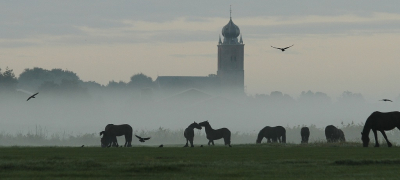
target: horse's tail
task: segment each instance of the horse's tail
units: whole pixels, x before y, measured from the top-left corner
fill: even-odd
[[[282,135],[282,143],[286,143],[286,131],[285,129]]]
[[[229,145],[230,147],[231,140],[230,142],[231,138],[231,134],[230,130],[226,128],[223,128],[216,131],[220,131],[219,133],[217,132],[217,134],[221,134],[224,140],[225,145]]]
[[[225,145],[229,145],[230,147],[231,141],[231,133],[229,129],[225,129],[227,130],[227,136],[225,140]]]

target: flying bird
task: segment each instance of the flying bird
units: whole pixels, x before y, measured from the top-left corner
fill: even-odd
[[[388,99],[383,99],[379,101],[383,101],[394,102],[392,100]]]
[[[295,45],[294,44],[292,45],[284,48],[280,48],[272,46],[271,47],[278,49],[280,49],[282,52],[291,47]]]
[[[31,98],[35,98],[35,96],[39,93],[36,93],[32,95],[27,99],[27,101],[31,99]]]
[[[143,138],[139,136],[135,135],[139,140],[141,142],[145,142],[145,141],[150,139],[152,137],[144,138]]]

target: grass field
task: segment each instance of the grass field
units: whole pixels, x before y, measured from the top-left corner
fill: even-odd
[[[161,148],[155,147],[111,148],[87,147],[0,147],[0,179],[399,179],[400,159],[400,148],[396,147],[388,148],[384,146],[377,148],[362,148],[361,144],[355,143],[335,144],[315,143],[307,145],[285,144],[235,145],[231,148],[221,146],[196,148],[168,147]]]

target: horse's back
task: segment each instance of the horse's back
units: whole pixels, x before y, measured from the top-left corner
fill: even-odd
[[[269,126],[265,126],[261,131],[260,129],[259,136],[262,135],[267,138],[272,138],[274,136],[275,132],[274,128],[275,130],[275,128]]]
[[[326,126],[325,130],[325,134],[328,135],[328,134],[332,134],[338,129],[336,127],[332,125],[327,125],[329,126]]]
[[[116,136],[129,135],[131,136],[133,131],[132,127],[128,124],[125,124],[117,125],[110,124],[106,126],[106,131],[108,131],[115,135]]]
[[[184,132],[184,137],[187,138],[193,138],[194,136],[194,130],[190,128],[186,128]]]
[[[286,129],[282,126],[276,126],[275,128],[275,132],[278,134],[285,134],[286,133]]]
[[[365,124],[366,125],[371,126],[372,130],[373,129],[391,130],[396,127],[400,127],[400,112],[396,111],[390,112],[383,112],[375,111],[369,116]]]
[[[226,138],[230,138],[231,134],[230,130],[227,128],[219,128],[221,129],[217,129],[213,130],[211,134],[207,134],[207,138],[209,139],[218,140],[216,139]]]

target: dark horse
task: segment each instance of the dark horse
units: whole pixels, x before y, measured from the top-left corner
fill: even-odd
[[[394,129],[396,126],[399,130],[400,128],[400,112],[396,111],[392,112],[381,112],[375,111],[368,117],[366,121],[362,133],[361,131],[362,136],[361,138],[363,142],[363,147],[368,147],[368,145],[370,140],[369,138],[369,134],[370,130],[372,130],[374,134],[375,140],[375,147],[379,147],[379,145],[377,137],[377,131],[380,131],[385,139],[388,145],[388,147],[392,147],[392,145],[388,140],[385,131]]]
[[[309,138],[310,134],[309,128],[307,127],[302,127],[301,130],[301,139],[302,137],[301,143],[308,143]]]
[[[186,137],[186,141],[187,141],[185,146],[183,147],[188,147],[188,140],[190,143],[192,148],[193,147],[194,147],[193,143],[194,133],[194,128],[202,130],[201,129],[203,128],[197,123],[195,122],[191,124],[185,129],[184,134],[185,139]]]
[[[272,139],[272,142],[276,142],[279,141],[279,143],[286,143],[286,131],[284,127],[280,126],[273,127],[267,126],[260,130],[260,131],[257,138],[256,143],[261,143],[261,142],[264,137],[267,138],[267,142],[270,143]]]
[[[104,135],[103,136],[101,139],[101,146],[104,147],[110,147],[111,145],[114,147],[118,147],[116,136],[120,136],[124,135],[125,137],[125,141],[126,141],[124,145],[126,147],[131,147],[132,137],[132,128],[131,126],[127,124],[117,125],[112,124],[108,124],[105,128],[105,131],[100,132],[100,135]]]
[[[345,142],[345,137],[343,131],[340,129],[339,129],[332,125],[328,125],[325,129],[325,135],[328,143],[332,142],[336,142],[340,141],[341,142]]]
[[[229,147],[233,147],[230,144],[231,133],[229,129],[225,128],[223,128],[215,130],[211,127],[208,121],[204,121],[204,122],[199,123],[200,126],[205,127],[206,136],[209,141],[208,144],[209,146],[211,142],[213,146],[214,144],[214,140],[217,140],[223,138],[224,140],[225,145],[229,145]]]

